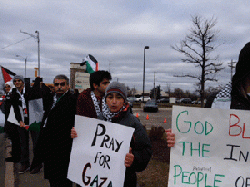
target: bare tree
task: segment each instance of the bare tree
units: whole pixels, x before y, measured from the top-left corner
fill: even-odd
[[[214,74],[222,70],[222,63],[216,62],[219,56],[211,57],[210,53],[214,51],[216,47],[214,43],[216,39],[216,35],[218,34],[218,31],[213,29],[217,22],[217,19],[213,17],[209,20],[203,18],[199,16],[192,16],[192,21],[193,25],[190,30],[190,33],[186,35],[185,39],[181,41],[180,45],[171,46],[171,48],[185,55],[185,57],[182,61],[187,63],[191,63],[195,64],[195,67],[201,67],[201,74],[197,75],[190,74],[180,75],[176,75],[176,77],[187,77],[194,78],[199,80],[200,88],[201,103],[201,107],[204,107],[204,102],[205,96],[204,92],[205,88],[205,81],[217,81]]]

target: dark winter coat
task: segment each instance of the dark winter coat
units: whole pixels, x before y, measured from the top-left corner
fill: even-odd
[[[124,187],[136,187],[137,181],[136,172],[140,172],[144,170],[149,162],[152,154],[151,143],[148,137],[145,129],[136,117],[131,113],[129,109],[127,111],[122,113],[119,117],[120,118],[113,118],[112,122],[121,124],[122,125],[135,128],[135,130],[132,138],[130,144],[131,149],[132,147],[132,153],[134,156],[134,160],[133,164],[129,167],[126,168],[125,179]]]
[[[83,91],[83,92],[79,94],[77,101],[77,107],[76,111],[77,115],[93,118],[97,118],[97,114],[96,113],[94,104],[90,94],[92,90],[89,88]]]
[[[236,72],[234,76],[233,77],[232,83],[231,102],[231,109],[235,109],[250,110],[250,98],[247,94],[245,97],[244,90],[244,86],[245,78],[250,76],[250,43],[248,43],[244,46],[245,47],[241,49],[238,62],[236,66]]]
[[[41,149],[39,151],[43,153],[44,169],[44,177],[47,179],[51,179],[56,180],[62,178],[66,178],[67,176],[68,168],[70,159],[70,155],[72,143],[72,139],[70,136],[71,129],[74,125],[74,122],[76,110],[76,100],[75,96],[68,91],[56,104],[54,108],[48,111],[44,114],[43,123],[47,118],[47,122],[41,133],[38,145]],[[53,103],[51,102],[50,108]]]

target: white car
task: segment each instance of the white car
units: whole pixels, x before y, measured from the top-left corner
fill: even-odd
[[[152,99],[150,97],[146,96],[144,96],[144,102],[150,101]],[[138,102],[142,102],[143,101],[143,97],[141,96],[140,98],[136,98],[137,103]]]

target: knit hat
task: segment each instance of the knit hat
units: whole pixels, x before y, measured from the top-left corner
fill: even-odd
[[[9,85],[11,89],[15,87],[14,86],[12,82],[10,81],[8,82],[6,82],[5,85]]]
[[[13,79],[13,84],[15,80],[15,79],[19,79],[24,83],[25,82],[23,76],[21,75],[15,75]]]
[[[105,100],[106,98],[108,95],[108,94],[113,93],[118,93],[122,96],[125,101],[127,97],[127,91],[125,85],[121,83],[117,82],[112,82],[112,84],[111,82],[107,88],[106,87],[105,94]]]
[[[236,66],[235,75],[234,73],[233,80],[233,84],[237,83],[243,79],[248,75],[250,74],[250,42],[246,44],[245,44],[244,48],[241,49],[238,62]]]

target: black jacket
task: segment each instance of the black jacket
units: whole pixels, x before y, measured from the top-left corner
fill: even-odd
[[[42,131],[38,141],[37,147],[42,155],[44,163],[44,177],[47,179],[53,179],[55,180],[61,178],[66,178],[67,176],[68,168],[70,159],[70,155],[72,143],[72,139],[70,136],[71,129],[74,125],[76,109],[76,100],[75,96],[68,91],[56,104],[55,107],[48,111],[44,114],[43,123],[47,120],[46,124]],[[52,107],[53,101],[50,104],[50,108]]]
[[[131,141],[130,146],[132,149],[132,153],[134,156],[134,161],[131,167],[126,167],[125,180],[124,187],[136,187],[137,180],[136,173],[136,172],[140,172],[144,170],[149,162],[152,154],[152,149],[151,143],[148,137],[145,129],[139,121],[134,115],[130,113],[130,110],[127,110],[121,117],[112,122],[118,123],[123,125],[126,126],[135,128],[135,130]]]
[[[250,98],[248,95],[244,96],[244,87],[245,81],[248,81],[249,81],[249,77],[248,80],[245,79],[250,76],[250,42],[246,44],[245,45],[242,49],[241,49],[239,57],[238,62],[236,65],[236,72],[233,77],[232,82],[231,102],[231,109],[237,109],[250,110]]]
[[[10,102],[14,109],[15,117],[18,122],[22,121],[22,119],[19,107],[23,108],[22,107],[22,103],[21,98],[19,93],[17,93],[17,89],[15,88],[13,88],[11,93],[10,96]],[[24,95],[26,107],[27,112],[27,116],[29,114],[28,103],[28,98],[27,100],[28,96],[29,88],[26,87],[25,89],[25,93]],[[24,118],[24,122],[25,124],[29,124],[29,118],[28,116]]]

